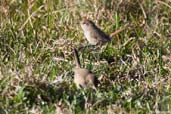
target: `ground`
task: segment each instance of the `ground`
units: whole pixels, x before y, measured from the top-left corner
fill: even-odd
[[[22,0],[4,0],[0,2],[0,93],[0,113],[3,114],[23,113],[48,114],[62,113],[66,114],[75,113],[104,113],[112,114],[115,113],[171,113],[171,69],[171,2],[168,0],[114,0]],[[116,31],[125,27],[123,31],[112,37],[112,41],[99,48],[88,46],[79,52],[79,56],[83,67],[88,69],[95,73],[100,83],[99,83],[96,91],[91,89],[80,89],[76,87],[73,81],[73,69],[75,65],[72,51],[73,47],[77,48],[88,45],[79,23],[82,18],[87,18],[91,20],[100,28],[109,35]]]

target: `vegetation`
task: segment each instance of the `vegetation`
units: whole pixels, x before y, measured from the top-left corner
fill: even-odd
[[[1,0],[0,5],[0,114],[16,114],[21,113],[38,114],[81,113],[101,113],[105,114],[120,113],[171,113],[171,107],[171,56],[171,2],[167,0],[162,1],[158,0],[72,0]],[[89,89],[77,89],[73,81],[73,76],[74,60],[72,52],[73,47],[79,48],[88,44],[83,34],[83,32],[79,24],[80,20],[85,17],[91,19],[103,30],[109,34],[126,26],[125,30],[113,37],[111,42],[95,50],[91,45],[79,52],[79,56],[81,60],[83,67],[89,69],[95,73],[100,82],[96,91]]]

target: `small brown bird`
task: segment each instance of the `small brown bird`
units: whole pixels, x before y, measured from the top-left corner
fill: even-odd
[[[81,26],[83,30],[85,36],[90,44],[93,45],[102,44],[108,42],[106,41],[110,41],[110,37],[107,35],[95,25],[92,21],[84,19],[85,20],[81,21]]]
[[[74,54],[76,66],[74,70],[74,81],[77,86],[77,87],[81,87],[80,86],[84,88],[91,88],[95,89],[95,88],[97,85],[97,79],[94,74],[90,71],[84,68],[81,68],[81,64],[79,59],[77,50],[74,48]]]
[[[86,38],[91,45],[103,44],[111,40],[111,38],[110,37],[111,37],[115,36],[116,35],[126,29],[124,28],[120,29],[115,31],[116,32],[111,33],[110,36],[109,38],[109,36],[106,34],[94,24],[91,20],[85,19],[80,23],[82,29],[83,29],[84,34]]]

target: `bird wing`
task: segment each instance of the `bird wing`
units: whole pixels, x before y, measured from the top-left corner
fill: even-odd
[[[101,41],[110,41],[110,37],[103,32],[103,31],[96,27],[95,31],[96,29],[96,31],[92,33],[94,33],[94,37]]]

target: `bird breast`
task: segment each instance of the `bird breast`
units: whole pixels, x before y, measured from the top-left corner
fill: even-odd
[[[96,45],[98,42],[97,38],[94,37],[93,35],[94,35],[93,31],[84,31],[84,34],[88,41],[91,45]]]
[[[74,82],[75,82],[77,86],[81,86],[80,85],[84,87],[86,87],[89,82],[93,82],[90,80],[95,78],[92,76],[92,72],[91,74],[90,71],[86,69],[79,68],[75,68],[74,71]]]

